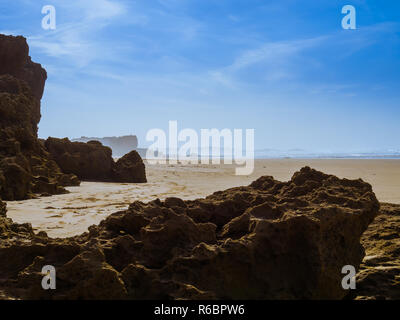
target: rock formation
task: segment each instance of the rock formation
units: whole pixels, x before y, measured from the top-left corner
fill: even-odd
[[[25,38],[0,35],[0,197],[4,200],[19,200],[33,197],[37,194],[47,195],[68,192],[62,187],[79,185],[80,181],[76,175],[83,179],[105,181],[142,182],[146,181],[143,161],[135,152],[125,156],[121,162],[114,163],[111,153],[111,149],[104,147],[99,143],[93,141],[88,144],[72,144],[63,140],[57,141],[50,139],[44,143],[38,139],[37,135],[39,122],[41,117],[40,108],[40,101],[42,97],[47,76],[46,71],[38,64],[32,62],[29,56],[29,49]],[[46,144],[56,161],[52,160],[44,145]],[[61,147],[67,149],[59,151]]]
[[[134,150],[125,155],[121,158],[117,160],[113,168],[112,177],[113,175],[113,180],[118,182],[127,183],[132,182],[143,183],[147,182],[145,170],[145,166],[141,157],[138,152]]]
[[[82,142],[86,143],[90,141],[97,141],[101,142],[105,146],[112,148],[113,157],[121,157],[126,154],[134,150],[137,150],[138,145],[138,141],[137,136],[133,135],[127,135],[129,136],[113,137],[105,137],[101,138],[91,137],[83,137],[75,139],[72,139],[72,142]]]
[[[45,70],[38,64],[32,62],[30,56],[26,38],[0,35],[0,196],[5,200],[16,200],[30,198],[35,193],[53,194],[66,192],[63,186],[80,184],[76,176],[64,175],[54,161],[50,160],[47,153],[37,137],[38,125],[41,117],[40,110],[40,100],[42,96],[47,75]]]
[[[357,277],[357,289],[355,293],[357,299],[387,299],[400,300],[400,205],[383,203],[381,206],[380,214],[370,226],[361,239],[366,251],[366,256],[361,266],[360,271]]]
[[[25,81],[35,98],[40,101],[44,91],[45,82],[47,78],[47,74],[40,64],[34,63],[29,55],[29,48],[25,38],[21,36],[17,37],[1,35],[0,33],[0,74],[3,75],[7,74],[12,76],[17,79]],[[40,120],[40,110],[36,108],[36,120]],[[40,121],[35,121],[34,125],[38,123]]]
[[[349,293],[341,288],[343,265],[353,265],[357,270],[365,254],[359,238],[378,213],[379,205],[370,185],[360,180],[347,180],[324,174],[307,167],[296,173],[289,182],[279,182],[268,176],[260,178],[247,187],[240,187],[218,192],[204,199],[186,201],[176,198],[169,198],[164,201],[155,200],[147,204],[140,202],[133,202],[128,210],[115,213],[80,236],[66,239],[49,239],[44,232],[34,235],[29,225],[15,225],[3,217],[0,232],[0,296],[28,299],[275,299],[342,299]],[[57,290],[44,291],[41,287],[41,267],[49,264],[55,266],[57,271]]]
[[[113,165],[112,152],[110,148],[103,146],[100,142],[92,141],[88,143],[72,142],[67,139],[48,138],[45,142],[45,146],[52,158],[59,166],[63,172],[76,174],[80,179],[87,180],[99,180],[103,181],[109,179]]]
[[[132,151],[114,163],[112,156],[112,150],[108,147],[103,146],[99,141],[89,141],[88,143],[76,142],[72,142],[68,139],[48,138],[45,143],[46,148],[52,157],[64,173],[73,174],[77,175],[80,179],[85,180],[116,182],[121,182],[142,183],[146,182],[145,167],[142,159],[136,151]]]
[[[5,203],[0,200],[0,217],[3,217],[1,216],[5,217],[6,215],[6,203]]]

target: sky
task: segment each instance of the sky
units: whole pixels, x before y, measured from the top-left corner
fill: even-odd
[[[302,0],[136,0],[0,0],[0,33],[26,36],[30,49],[30,55],[48,71],[48,78],[42,103],[42,119],[39,126],[39,137],[117,136],[137,134],[140,146],[148,146],[145,137],[148,130],[155,128],[167,129],[169,120],[177,120],[179,129],[255,129],[255,149],[302,149],[314,152],[366,152],[378,150],[400,150],[400,1],[390,0]],[[52,4],[56,10],[56,30],[42,29],[42,8]],[[353,5],[356,10],[356,30],[342,29],[343,5]]]

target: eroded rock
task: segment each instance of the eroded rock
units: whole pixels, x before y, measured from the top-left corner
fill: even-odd
[[[111,149],[103,146],[100,142],[94,141],[88,143],[72,142],[68,138],[63,139],[51,138],[46,139],[45,146],[48,152],[64,173],[77,175],[79,179],[86,180],[90,180],[105,181],[109,180],[111,171],[114,163]]]
[[[90,141],[86,143],[80,142],[71,142],[68,138],[60,139],[50,137],[45,142],[45,146],[52,157],[64,173],[77,175],[80,179],[84,180],[114,182],[139,183],[146,183],[145,166],[142,159],[139,154],[135,151],[129,153],[115,162],[112,157],[112,150],[108,147],[103,146],[99,141]]]
[[[54,161],[50,160],[49,156],[37,137],[38,125],[41,117],[40,110],[40,100],[42,96],[47,75],[45,70],[38,64],[32,62],[29,56],[29,51],[26,38],[0,35],[0,196],[5,200],[17,200],[30,198],[35,193],[49,193],[54,194],[66,192],[64,188],[67,184],[60,184],[59,179],[64,175]]]
[[[182,201],[176,198],[170,198],[165,201],[155,200],[149,203],[133,202],[127,210],[113,214],[96,226],[90,227],[88,233],[68,239],[50,239],[43,235],[33,235],[28,228],[0,240],[0,257],[11,252],[19,252],[14,261],[0,263],[0,279],[8,279],[1,285],[10,297],[30,299],[44,298],[53,299],[235,299],[343,299],[347,293],[341,286],[343,265],[352,265],[358,268],[364,257],[364,250],[360,243],[360,237],[378,213],[379,205],[370,185],[360,180],[347,180],[324,174],[306,167],[294,175],[290,182],[279,182],[270,177],[262,177],[247,187],[234,188],[216,193],[206,198],[192,201]],[[38,276],[39,267],[43,264],[53,264],[59,271],[57,290],[43,294]]]
[[[47,76],[46,71],[42,68],[40,64],[33,63],[29,55],[29,48],[25,38],[21,36],[15,37],[11,36],[7,36],[0,34],[0,74],[8,74],[13,76],[18,79],[25,81],[27,83],[36,99],[40,101],[42,97]]]
[[[113,167],[113,171],[112,175],[114,181],[118,182],[127,183],[132,182],[141,183],[145,183],[147,182],[144,162],[141,157],[137,151],[132,151],[117,160],[117,161]]]
[[[5,217],[6,215],[6,203],[5,203],[0,200],[0,217]]]
[[[361,265],[359,274],[357,276],[357,289],[355,293],[356,298],[360,300],[367,299],[379,300],[383,299],[394,300],[400,300],[400,205],[383,203],[381,206],[380,214],[370,226],[364,234],[361,240],[366,251],[366,255]]]

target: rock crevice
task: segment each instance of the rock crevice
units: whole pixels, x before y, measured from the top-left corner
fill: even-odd
[[[6,236],[0,242],[0,261],[6,261],[5,257],[12,255],[17,260],[0,263],[0,279],[6,279],[0,285],[10,297],[30,299],[288,299],[342,299],[349,293],[341,288],[342,266],[351,265],[358,269],[364,257],[364,250],[360,243],[360,237],[379,212],[379,204],[369,184],[359,180],[340,179],[306,167],[294,175],[290,182],[279,182],[270,177],[262,177],[249,186],[234,188],[215,193],[207,198],[190,201],[172,198],[161,201],[157,199],[147,204],[138,201],[131,204],[128,210],[112,214],[98,225],[90,227],[88,232],[76,237],[65,239],[50,239],[43,233],[35,235],[29,226],[18,226],[5,222],[2,233]],[[49,293],[41,289],[40,267],[49,263],[56,267],[58,276],[57,290]]]

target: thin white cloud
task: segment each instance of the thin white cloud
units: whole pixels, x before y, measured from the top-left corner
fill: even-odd
[[[70,13],[75,14],[77,17],[82,16],[85,21],[97,20],[101,19],[102,20],[111,19],[119,16],[127,12],[127,9],[123,2],[116,0],[86,0],[64,1],[56,0],[54,5],[61,10],[66,10]]]
[[[286,41],[269,42],[261,45],[258,48],[247,50],[238,55],[230,65],[210,72],[211,77],[216,81],[224,85],[231,87],[235,86],[235,82],[237,85],[237,74],[242,71],[246,71],[246,69],[259,65],[262,65],[262,69],[265,70],[264,80],[269,81],[278,81],[293,78],[293,73],[292,62],[298,55],[304,51],[318,46],[325,41],[327,37],[316,37],[310,39]]]
[[[231,66],[228,67],[228,69],[233,71],[242,69],[260,62],[267,62],[272,65],[272,64],[285,63],[289,59],[300,52],[306,49],[311,48],[316,46],[326,39],[325,37],[317,37],[319,38],[314,38],[302,40],[286,41],[272,42],[264,44],[260,47],[256,49],[246,51],[238,57],[236,59]]]
[[[112,48],[103,43],[96,38],[102,30],[112,23],[116,19],[120,17],[128,11],[123,3],[115,0],[82,0],[69,2],[57,0],[53,2],[57,13],[57,26],[56,30],[50,31],[45,31],[35,35],[28,36],[28,40],[31,47],[38,48],[46,54],[52,57],[68,59],[73,64],[79,67],[85,66],[97,58],[100,54],[105,57],[112,56]],[[62,13],[64,22],[66,20],[71,22],[65,23],[60,23],[58,17]]]
[[[115,1],[105,0],[87,0],[82,2],[87,6],[87,19],[89,20],[106,19],[110,19],[121,15],[126,13],[126,9],[124,5]]]
[[[0,30],[0,34],[9,35],[16,36],[21,35],[21,31],[15,30]]]
[[[247,70],[256,66],[260,66],[260,70],[265,70],[264,80],[272,82],[295,78],[299,75],[299,70],[303,68],[305,64],[316,66],[321,66],[324,60],[312,60],[312,55],[304,55],[307,51],[323,49],[329,52],[335,52],[335,59],[344,59],[359,51],[376,44],[380,39],[384,33],[391,33],[395,35],[400,26],[396,23],[384,23],[360,28],[356,31],[341,30],[335,33],[311,38],[287,41],[281,41],[262,43],[258,47],[247,50],[237,55],[230,65],[209,72],[214,80],[224,85],[231,87],[235,83],[240,82],[240,75]]]

